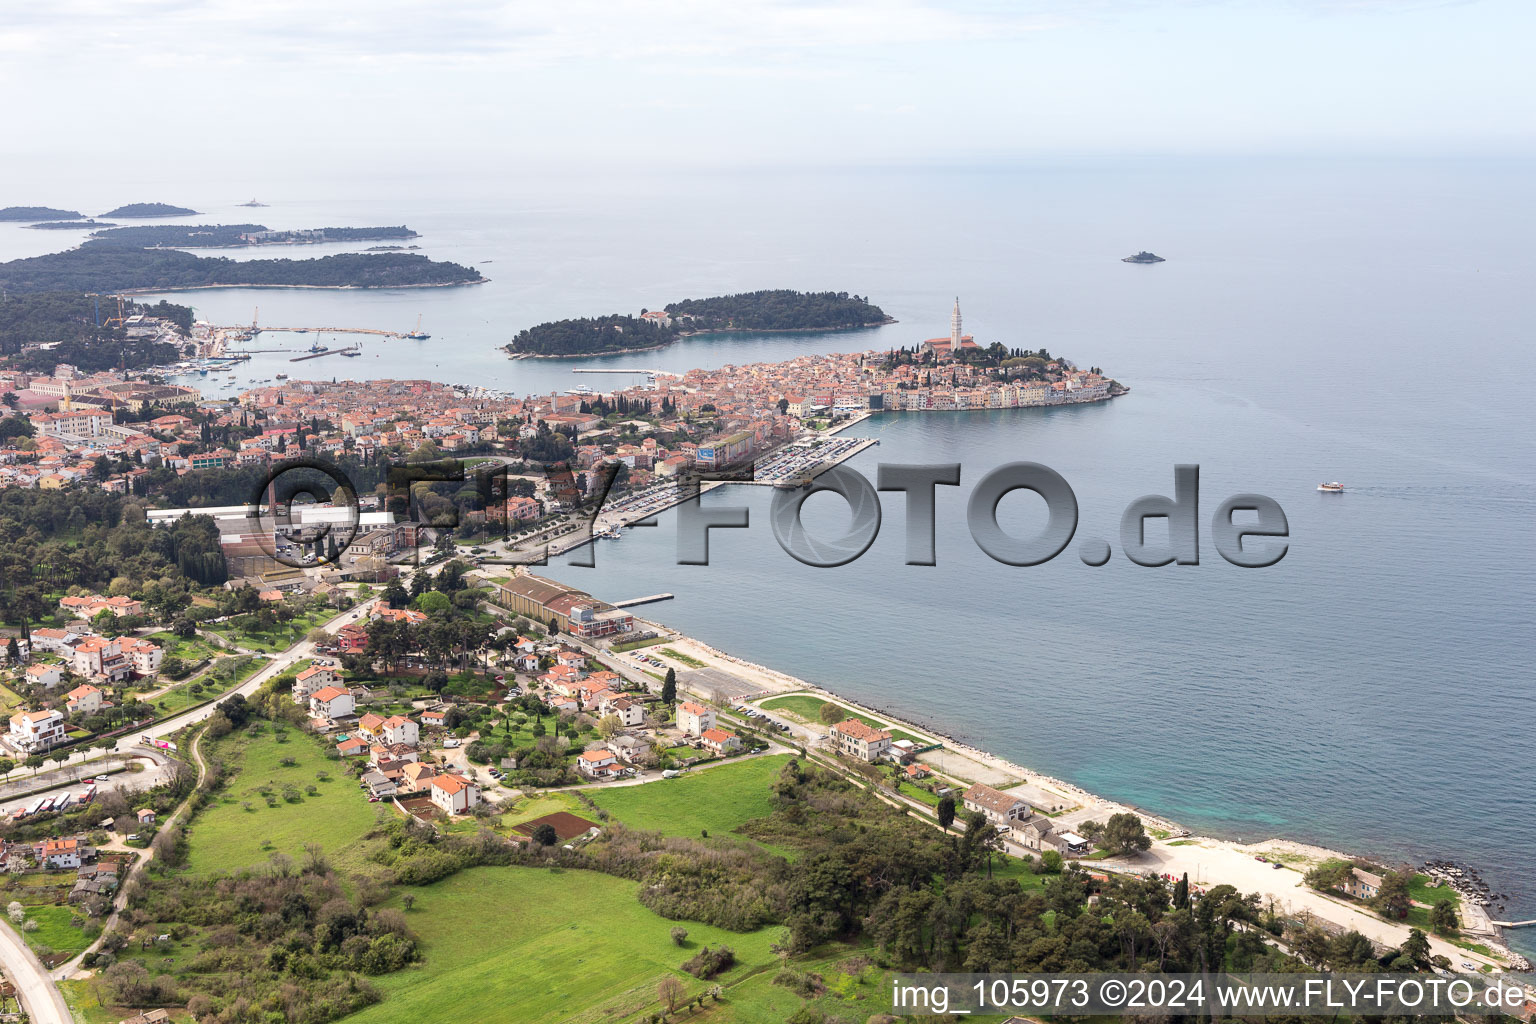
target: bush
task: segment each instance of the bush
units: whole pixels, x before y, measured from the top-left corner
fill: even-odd
[[[686,929],[680,926],[675,926],[670,931],[670,936],[675,945],[680,946],[684,945],[688,933]]]
[[[707,944],[700,952],[681,965],[682,970],[702,980],[708,980],[727,970],[736,963],[734,952],[730,947],[722,945],[712,950]]]

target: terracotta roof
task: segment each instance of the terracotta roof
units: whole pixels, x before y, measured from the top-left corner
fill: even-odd
[[[833,725],[832,730],[869,743],[884,739],[889,739],[891,735],[888,731],[878,729],[856,719],[847,719]]]
[[[339,696],[345,695],[349,695],[349,691],[333,685],[324,687],[317,691],[312,695],[312,699],[317,700],[323,703],[328,702]]]

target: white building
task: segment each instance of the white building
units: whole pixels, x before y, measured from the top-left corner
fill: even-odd
[[[96,687],[89,684],[83,684],[66,694],[67,710],[71,716],[79,714],[91,714],[101,709],[105,703],[102,691]]]
[[[337,685],[340,681],[339,675],[332,668],[320,666],[313,666],[297,673],[293,687],[293,696],[295,703],[302,704],[308,702],[315,692],[325,687]]]
[[[402,715],[394,715],[384,721],[380,730],[381,738],[386,745],[393,746],[400,744],[415,746],[419,741],[419,727],[418,723]]]
[[[352,694],[345,689],[332,685],[321,688],[310,697],[310,711],[312,715],[333,720],[353,715],[355,702]]]
[[[65,736],[64,715],[56,709],[19,713],[10,718],[9,740],[13,747],[26,754],[41,753],[62,742]]]
[[[430,800],[447,814],[466,814],[480,802],[480,790],[474,783],[456,775],[444,774],[432,778],[428,785]]]
[[[694,737],[700,736],[706,731],[715,728],[715,713],[711,708],[687,700],[677,706],[677,722],[679,729],[687,735]]]

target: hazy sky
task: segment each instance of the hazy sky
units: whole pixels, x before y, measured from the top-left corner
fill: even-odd
[[[1050,0],[967,3],[705,0],[420,3],[398,0],[3,0],[0,4],[0,85],[7,99],[7,163],[24,177],[65,157],[78,172],[114,152],[143,172],[196,159],[276,163],[294,156],[340,167],[393,158],[424,166],[501,161],[528,168],[635,168],[687,163],[986,163],[1044,156],[1113,153],[1302,152],[1521,153],[1532,150],[1536,5],[1530,0]],[[116,122],[129,150],[106,147]]]

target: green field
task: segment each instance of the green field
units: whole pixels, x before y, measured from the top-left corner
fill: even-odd
[[[611,649],[617,653],[621,653],[658,645],[668,642],[665,637],[653,637],[648,639],[614,644]]]
[[[1415,874],[1410,884],[1409,893],[1411,898],[1416,901],[1431,906],[1443,899],[1451,899],[1459,911],[1461,902],[1460,894],[1454,889],[1449,886],[1443,886],[1436,888],[1430,888],[1428,884],[1431,880],[1427,874]]]
[[[655,915],[636,900],[637,883],[593,873],[514,867],[472,868],[431,886],[415,889],[416,901],[406,920],[424,942],[424,965],[370,980],[387,996],[384,1002],[347,1019],[355,1024],[459,1024],[463,1022],[592,1022],[631,1019],[643,1010],[658,1010],[656,990],[659,979],[670,974],[681,979],[690,995],[706,990],[710,984],[727,985],[776,961],[769,949],[782,930],[768,927],[753,933],[732,933],[693,922],[675,922]],[[740,964],[708,984],[675,969],[703,944],[732,946]],[[668,930],[680,923],[689,931],[686,949],[673,945]]]
[[[691,668],[705,668],[705,663],[689,655],[681,653],[670,647],[661,647],[657,653]]]
[[[712,835],[729,833],[747,821],[764,816],[772,812],[772,780],[790,758],[789,754],[755,757],[704,770],[691,771],[678,778],[655,781],[636,786],[605,788],[587,793],[595,803],[628,827],[697,838],[704,829]]]
[[[372,827],[379,805],[371,804],[341,764],[327,759],[317,741],[290,728],[287,741],[279,743],[267,725],[258,738],[235,733],[202,748],[208,763],[220,760],[239,767],[210,805],[191,823],[188,868],[193,872],[233,871],[262,864],[274,850],[302,859],[306,842],[317,842],[333,860],[345,859],[345,853]],[[284,787],[291,784],[301,794],[295,803],[283,799]],[[261,789],[267,788],[276,799],[270,807]],[[316,786],[318,795],[307,795],[306,786]],[[283,758],[294,758],[292,767],[281,764]],[[323,771],[330,781],[318,780]]]
[[[45,946],[57,952],[74,954],[84,950],[90,942],[79,928],[69,924],[75,912],[70,906],[29,906],[26,911],[27,920],[37,922],[39,927],[34,931],[22,931],[26,941],[34,950]]]
[[[765,710],[781,710],[797,716],[807,722],[819,722],[821,708],[831,702],[809,694],[792,694],[773,698],[760,703],[760,707]],[[891,726],[887,723],[845,708],[848,712],[847,717],[877,728],[889,730],[893,739],[905,739],[920,745],[927,745],[933,741]]]

